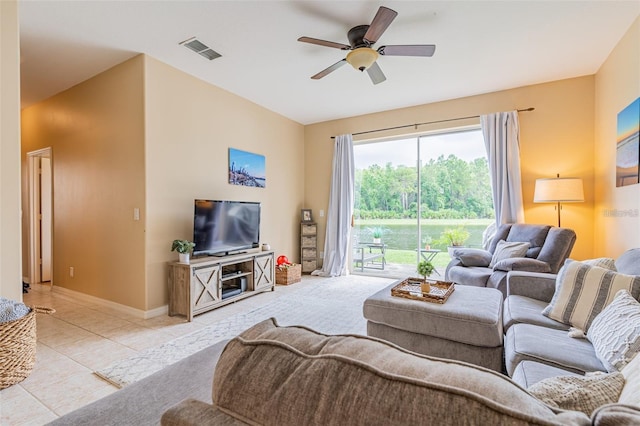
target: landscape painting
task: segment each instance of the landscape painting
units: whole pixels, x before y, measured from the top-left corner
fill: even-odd
[[[640,98],[638,98],[625,108],[618,114],[617,121],[617,139],[616,162],[616,187],[620,187],[639,183],[640,140]]]
[[[265,156],[235,149],[229,148],[229,184],[263,188],[266,187],[266,175]]]

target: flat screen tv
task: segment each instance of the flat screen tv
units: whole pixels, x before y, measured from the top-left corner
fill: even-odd
[[[205,200],[195,199],[194,220],[194,255],[225,255],[244,250],[259,247],[260,221],[260,203],[256,202],[227,201],[217,200]]]

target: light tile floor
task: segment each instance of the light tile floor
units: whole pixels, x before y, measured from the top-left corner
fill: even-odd
[[[276,290],[251,297],[195,317],[193,322],[187,322],[184,318],[165,315],[145,320],[119,312],[111,308],[77,299],[51,289],[49,285],[35,285],[24,297],[24,303],[30,306],[42,306],[56,309],[53,315],[37,314],[37,349],[36,364],[30,376],[22,382],[0,391],[0,425],[42,425],[89,403],[115,392],[117,388],[97,377],[91,372],[105,367],[116,361],[130,357],[141,351],[164,343],[197,330],[234,314],[251,311],[268,303],[288,292],[293,292],[314,282],[315,277],[303,276],[302,282],[287,286],[276,286]]]

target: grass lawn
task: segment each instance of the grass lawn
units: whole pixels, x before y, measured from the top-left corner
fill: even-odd
[[[408,250],[403,250],[387,249],[385,253],[385,259],[387,263],[391,263],[412,265],[417,265],[416,260],[416,251]],[[450,258],[447,251],[442,252],[437,254],[435,258],[432,260],[432,264],[439,269],[444,269],[450,261]]]

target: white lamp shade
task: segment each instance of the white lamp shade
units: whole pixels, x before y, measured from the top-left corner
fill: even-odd
[[[534,202],[538,203],[553,202],[584,202],[583,183],[581,178],[558,178],[537,179],[535,185],[534,198]]]
[[[353,66],[357,70],[363,71],[369,68],[377,59],[379,55],[376,51],[370,48],[366,47],[362,47],[354,50],[348,53],[346,57],[346,61]]]

